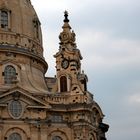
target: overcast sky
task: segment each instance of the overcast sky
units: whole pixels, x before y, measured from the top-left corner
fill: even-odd
[[[55,76],[55,60],[53,56],[58,50],[59,46],[59,42],[58,35],[62,31],[63,19],[63,11],[68,10],[69,14],[70,24],[72,28],[76,33],[77,45],[81,52],[84,59],[82,61],[82,68],[89,77],[88,87],[89,91],[93,93],[95,99],[101,107],[105,115],[104,122],[109,124],[110,128],[107,134],[108,140],[140,140],[140,0],[32,0],[32,4],[33,4],[37,12],[39,17],[42,24],[43,37],[44,45],[44,54],[45,58],[49,65],[49,69],[46,76]]]

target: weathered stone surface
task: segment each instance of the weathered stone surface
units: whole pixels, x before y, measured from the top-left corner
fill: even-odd
[[[105,139],[105,133],[108,129],[108,126],[102,122],[104,116],[101,109],[94,99],[92,94],[88,91],[87,87],[88,77],[81,69],[81,63],[82,57],[80,51],[76,45],[76,37],[69,24],[68,14],[66,11],[64,22],[63,29],[59,36],[60,42],[60,47],[58,52],[54,56],[56,59],[56,77],[45,77],[48,66],[43,57],[43,52],[41,30],[39,20],[33,7],[31,4],[30,0],[1,0],[0,3],[0,140],[67,140],[98,140]]]

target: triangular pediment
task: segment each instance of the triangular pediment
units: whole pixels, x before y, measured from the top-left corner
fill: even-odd
[[[0,94],[0,106],[1,106],[5,104],[10,100],[14,99],[18,99],[22,100],[26,105],[27,103],[27,107],[30,108],[45,108],[43,109],[47,108],[45,109],[49,108],[48,109],[52,107],[49,104],[49,103],[42,99],[43,97],[43,95],[39,95],[41,96],[32,93],[32,94],[25,90],[18,87],[16,88],[14,88],[9,90],[5,92]]]

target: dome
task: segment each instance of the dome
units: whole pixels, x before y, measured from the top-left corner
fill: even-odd
[[[0,44],[8,45],[12,45],[12,46],[16,45],[16,47],[24,49],[29,52],[33,53],[40,56],[41,57],[43,57],[42,39],[42,35],[40,26],[40,22],[36,13],[30,1],[31,0],[1,0],[0,3]]]
[[[46,85],[44,77],[46,72],[48,68],[48,65],[43,56],[42,38],[41,31],[40,22],[36,13],[30,1],[31,0],[0,0],[0,72],[2,73],[2,77],[0,77],[0,86],[4,91],[11,88],[12,87],[17,87],[15,86],[21,87],[26,90],[34,93],[37,92],[47,92],[48,89]]]

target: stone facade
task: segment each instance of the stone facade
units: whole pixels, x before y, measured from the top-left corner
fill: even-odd
[[[43,56],[42,36],[39,19],[30,1],[31,0],[1,0],[0,3],[0,140],[106,140],[105,134],[108,130],[109,126],[102,122],[104,116],[99,106],[95,101],[92,94],[87,90],[87,83],[88,79],[86,74],[81,69],[81,63],[82,57],[80,51],[77,47],[75,40],[76,40],[74,31],[71,31],[67,11],[65,14],[63,29],[59,36],[60,42],[59,51],[54,56],[56,60],[56,77],[45,77],[45,73],[47,72],[48,66]]]

